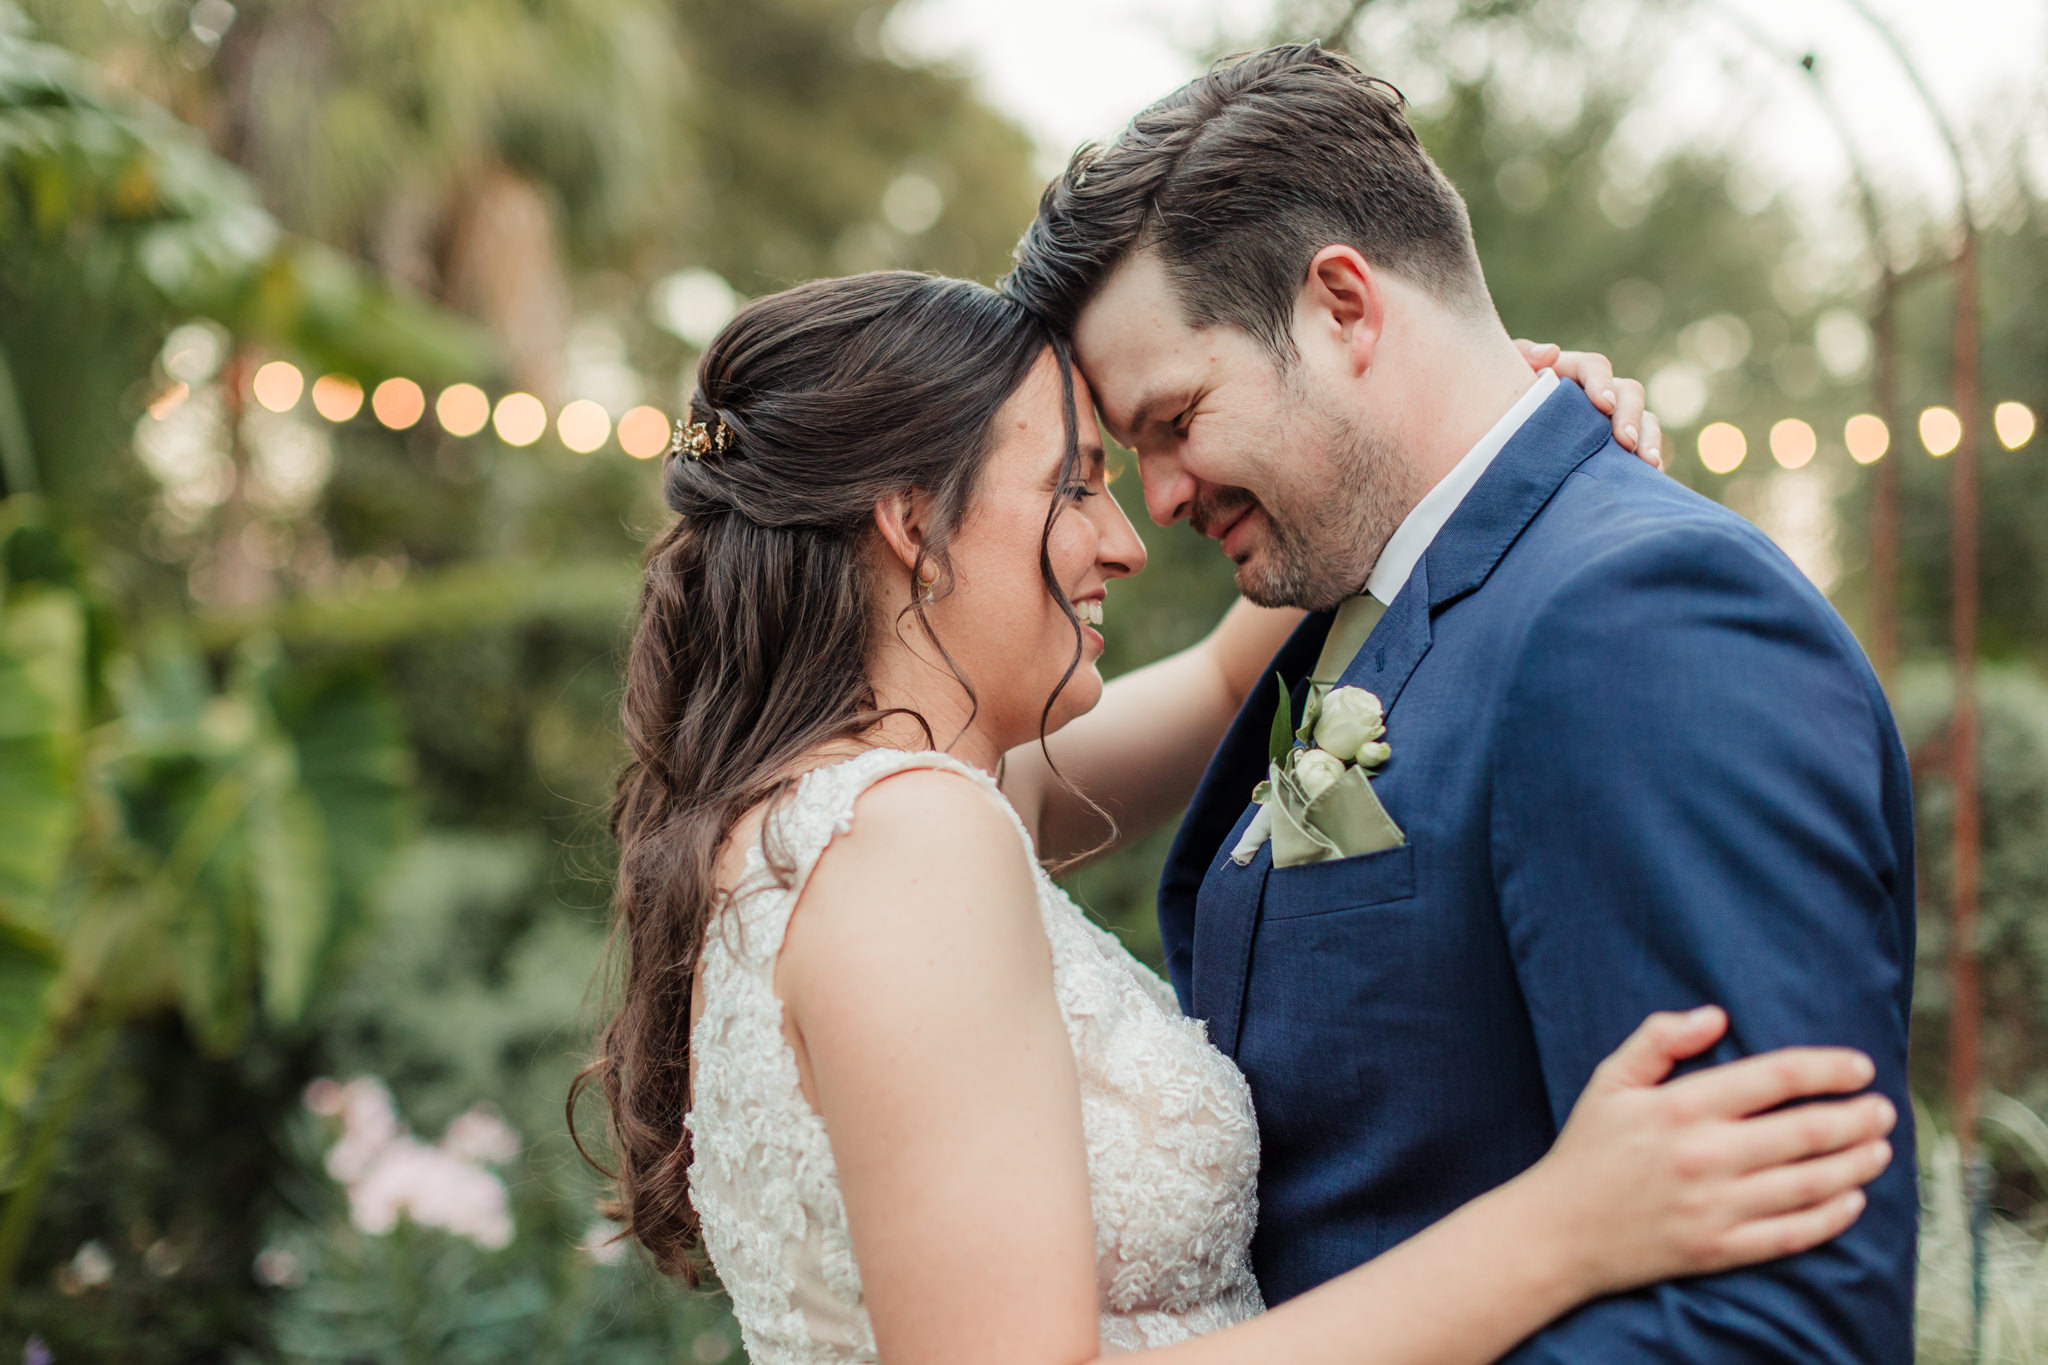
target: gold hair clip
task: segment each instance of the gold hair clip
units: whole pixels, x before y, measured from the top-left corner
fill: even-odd
[[[678,419],[669,447],[669,455],[680,455],[693,462],[708,454],[723,454],[732,444],[732,431],[722,420],[714,419],[710,424],[700,421],[687,423]]]

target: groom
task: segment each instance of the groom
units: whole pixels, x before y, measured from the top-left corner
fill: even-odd
[[[1851,634],[1818,591],[1753,527],[1620,451],[1606,419],[1575,386],[1531,374],[1494,315],[1461,200],[1420,147],[1391,91],[1312,45],[1275,48],[1213,71],[1141,114],[1109,148],[1082,152],[1045,196],[1007,287],[1069,334],[1109,432],[1137,451],[1150,514],[1218,538],[1248,598],[1314,609],[1273,663],[1299,704],[1310,675],[1379,695],[1391,752],[1371,786],[1406,841],[1378,852],[1275,868],[1270,844],[1232,856],[1253,816],[1278,687],[1257,689],[1212,761],[1166,866],[1159,907],[1170,972],[1183,1002],[1249,1076],[1263,1132],[1256,1269],[1269,1304],[1290,1298],[1385,1250],[1532,1164],[1547,1148],[1595,1065],[1649,1012],[1718,1002],[1733,1021],[1717,1059],[1800,1043],[1862,1048],[1902,1116],[1914,925],[1912,824],[1907,766],[1884,697]],[[1593,1303],[1524,1344],[1516,1362],[1794,1362],[1901,1365],[1911,1360],[1916,1211],[1911,1125],[1900,1124],[1894,1160],[1855,1227],[1825,1247],[1754,1269],[1662,1286]]]

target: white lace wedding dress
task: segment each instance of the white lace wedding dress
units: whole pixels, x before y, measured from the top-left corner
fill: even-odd
[[[776,819],[772,835],[796,866],[791,888],[768,887],[735,899],[705,940],[702,1014],[693,1028],[694,1104],[687,1121],[694,1143],[690,1188],[711,1260],[732,1300],[751,1365],[816,1365],[877,1359],[826,1128],[803,1096],[773,983],[774,967],[797,895],[830,839],[852,828],[857,795],[885,776],[912,768],[937,768],[969,777],[1016,819],[991,778],[941,753],[875,750],[808,773]],[[1098,1265],[1102,1349],[1120,1353],[1173,1342],[1235,1323],[1263,1309],[1247,1253],[1256,1215],[1257,1136],[1248,1089],[1240,1073],[1180,1011],[1170,989],[1082,913],[1038,866],[1027,833],[1018,821],[1019,855],[1033,861],[1058,1000],[1079,1069]],[[758,847],[747,858],[750,875],[764,866]]]

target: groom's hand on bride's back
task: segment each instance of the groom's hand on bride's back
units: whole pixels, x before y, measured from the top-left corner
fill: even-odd
[[[1702,1054],[1727,1033],[1726,1013],[1707,1006],[1687,1014],[1654,1014],[1597,1068],[1549,1154],[1523,1177],[1568,1247],[1580,1249],[1571,1270],[1589,1297],[1799,1254],[1851,1227],[1865,1205],[1861,1188],[1889,1166],[1896,1110],[1881,1094],[1780,1107],[1789,1103],[1862,1091],[1876,1073],[1868,1056],[1847,1048],[1787,1048],[1668,1079],[1679,1061]]]

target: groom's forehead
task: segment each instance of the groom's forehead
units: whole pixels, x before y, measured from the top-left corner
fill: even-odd
[[[1143,249],[1126,257],[1107,277],[1075,321],[1074,340],[1079,351],[1119,355],[1136,347],[1169,342],[1190,332],[1177,288],[1158,253]]]
[[[1076,320],[1073,339],[1076,357],[1094,390],[1097,402],[1113,430],[1126,430],[1175,385],[1184,383],[1206,357],[1204,334],[1188,325],[1175,287],[1155,254],[1143,251],[1120,264]]]

